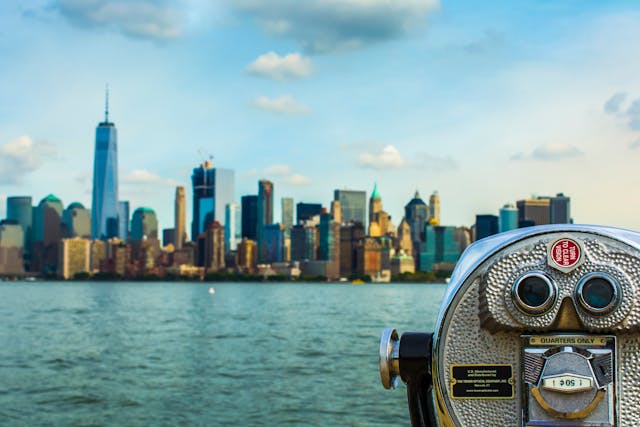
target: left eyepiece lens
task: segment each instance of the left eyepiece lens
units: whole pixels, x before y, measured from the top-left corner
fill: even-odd
[[[549,310],[554,304],[556,297],[556,291],[550,279],[542,273],[536,272],[530,272],[519,277],[512,289],[512,294],[516,305],[519,309],[527,314],[538,315],[543,314]]]

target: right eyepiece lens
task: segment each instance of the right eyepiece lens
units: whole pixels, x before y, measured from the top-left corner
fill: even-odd
[[[580,301],[584,308],[595,313],[605,313],[611,310],[615,304],[618,298],[618,292],[617,288],[614,284],[608,277],[598,276],[594,276],[585,279],[579,287],[579,293]]]
[[[530,273],[523,276],[517,280],[513,290],[516,303],[521,310],[529,314],[541,314],[548,310],[553,303],[555,295],[554,289],[549,279],[544,275],[537,273]]]

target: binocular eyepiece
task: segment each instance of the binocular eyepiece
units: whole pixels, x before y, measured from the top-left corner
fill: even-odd
[[[640,233],[607,227],[568,225],[552,225],[515,230],[478,241],[464,252],[450,280],[433,333],[405,333],[400,337],[395,329],[384,329],[380,344],[380,373],[383,386],[393,390],[401,379],[406,385],[412,426],[565,426],[604,427],[639,425],[640,413],[640,306],[636,297],[640,292]]]

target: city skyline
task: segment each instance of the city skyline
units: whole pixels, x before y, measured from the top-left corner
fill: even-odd
[[[67,205],[76,201],[90,207],[94,129],[101,116],[104,83],[111,83],[111,120],[118,125],[119,199],[131,201],[131,212],[144,205],[156,210],[161,228],[171,227],[175,186],[186,186],[186,201],[192,200],[189,178],[192,169],[213,154],[215,166],[236,170],[236,204],[244,194],[255,194],[256,181],[264,178],[274,182],[274,218],[280,218],[280,198],[291,197],[297,202],[330,204],[333,189],[371,190],[376,182],[395,225],[401,221],[403,207],[417,188],[424,198],[437,189],[442,199],[442,223],[472,225],[475,214],[496,214],[500,207],[532,193],[552,196],[559,192],[571,195],[573,215],[580,221],[640,229],[640,221],[632,214],[640,204],[627,190],[639,179],[631,173],[639,155],[640,60],[626,51],[640,36],[636,23],[640,6],[631,2],[595,2],[486,4],[481,11],[471,2],[417,0],[401,5],[381,1],[382,6],[347,0],[343,11],[317,0],[284,10],[285,2],[269,2],[289,26],[276,31],[270,11],[259,2],[228,1],[206,6],[201,2],[137,2],[148,6],[131,15],[114,12],[106,6],[132,7],[130,3],[110,0],[94,6],[64,0],[2,3],[0,7],[0,98],[5,100],[0,107],[0,212],[6,210],[6,196],[31,195],[36,202],[52,192]],[[312,6],[320,15],[306,29]],[[344,15],[360,26],[346,27],[340,17]],[[191,205],[187,205],[187,228],[191,223]],[[384,12],[389,20],[376,20]]]

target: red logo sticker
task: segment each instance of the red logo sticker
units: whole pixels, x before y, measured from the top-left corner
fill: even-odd
[[[551,249],[552,260],[560,267],[572,267],[580,260],[580,247],[576,242],[570,239],[560,239],[555,243]]]

